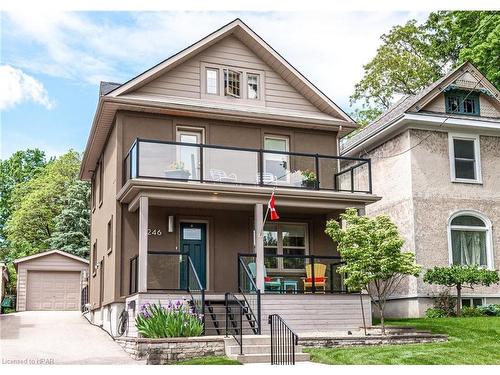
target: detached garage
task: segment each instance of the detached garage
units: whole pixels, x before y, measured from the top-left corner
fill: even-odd
[[[14,263],[17,273],[17,311],[36,310],[79,310],[81,305],[81,291],[83,286],[84,276],[88,274],[89,261],[87,260],[59,250],[53,250],[26,257],[15,260]]]

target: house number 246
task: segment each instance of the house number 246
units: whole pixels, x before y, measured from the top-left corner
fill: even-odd
[[[162,234],[162,231],[159,229],[148,229],[148,235],[159,236],[163,235]]]

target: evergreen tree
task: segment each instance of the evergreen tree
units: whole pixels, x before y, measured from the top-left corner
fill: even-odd
[[[90,191],[90,187],[89,183],[77,180],[69,187],[63,200],[63,208],[61,212],[55,219],[55,229],[50,240],[50,244],[53,249],[65,250],[70,253],[81,257],[88,258],[90,246],[90,211],[89,207]]]

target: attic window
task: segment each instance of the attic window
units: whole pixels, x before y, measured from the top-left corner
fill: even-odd
[[[230,96],[238,98],[240,97],[241,87],[241,73],[237,71],[230,69],[224,69],[224,90],[225,96]]]
[[[446,112],[452,114],[458,114],[473,115],[480,116],[479,105],[479,95],[476,93],[470,93],[465,91],[457,90],[453,90],[445,93],[446,107]]]
[[[248,90],[247,95],[248,99],[259,99],[259,76],[256,74],[249,73],[248,75],[247,73],[247,86]]]

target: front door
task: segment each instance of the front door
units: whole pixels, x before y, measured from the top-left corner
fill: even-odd
[[[206,224],[200,223],[181,223],[180,228],[180,250],[181,252],[189,255],[203,287],[206,288]],[[187,288],[187,276],[186,271],[190,269],[183,265],[181,268],[181,277],[180,284],[182,289]]]

